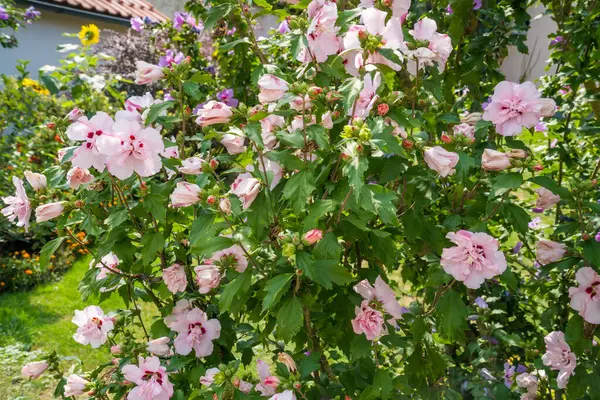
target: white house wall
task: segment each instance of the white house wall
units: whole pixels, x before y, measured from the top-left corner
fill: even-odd
[[[10,75],[17,73],[15,67],[19,59],[31,61],[27,67],[33,78],[37,78],[39,68],[45,65],[57,65],[59,60],[65,55],[56,51],[57,45],[69,43],[80,43],[78,38],[64,37],[62,33],[78,33],[82,25],[93,23],[101,29],[110,29],[118,31],[125,31],[127,26],[86,17],[54,12],[42,9],[42,18],[20,30],[15,35],[19,42],[19,47],[12,49],[6,49],[0,48],[0,73]]]

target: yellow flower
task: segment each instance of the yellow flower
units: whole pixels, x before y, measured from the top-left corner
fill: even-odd
[[[98,27],[93,24],[88,25],[83,25],[78,35],[80,40],[83,45],[91,45],[95,44],[99,42],[100,31]]]
[[[45,88],[36,81],[32,79],[28,78],[24,78],[21,83],[25,87],[29,87],[37,93],[40,94],[48,95],[50,94],[49,90]]]

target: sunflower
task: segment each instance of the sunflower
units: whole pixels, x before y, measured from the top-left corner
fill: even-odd
[[[28,78],[24,78],[21,83],[24,87],[28,87],[32,88],[32,90],[39,94],[45,95],[49,95],[50,94],[49,90],[45,88],[36,81],[32,79]]]
[[[78,35],[80,40],[83,45],[91,45],[95,44],[99,42],[100,31],[98,27],[93,24],[88,25],[83,25]]]

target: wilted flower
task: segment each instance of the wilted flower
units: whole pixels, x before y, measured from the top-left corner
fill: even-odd
[[[21,374],[27,377],[32,379],[36,379],[40,377],[44,371],[45,372],[49,365],[46,361],[38,361],[36,362],[31,362],[25,365],[21,370]]]
[[[24,173],[26,179],[33,188],[34,190],[39,191],[46,188],[47,186],[47,180],[44,174],[34,173],[28,170],[27,169]]]
[[[36,217],[36,222],[42,222],[50,220],[59,216],[63,213],[65,201],[50,203],[42,205],[37,207],[35,211]]]
[[[184,292],[187,286],[187,278],[186,273],[184,267],[176,263],[171,266],[163,270],[163,280],[171,293],[175,294],[179,292]]]
[[[456,165],[458,164],[459,158],[457,153],[447,151],[443,148],[439,146],[427,149],[424,153],[424,157],[425,161],[429,167],[443,177],[454,174]]]
[[[22,180],[13,176],[12,181],[16,189],[15,196],[10,196],[2,197],[3,202],[8,206],[1,210],[2,214],[7,217],[9,221],[13,222],[17,220],[17,226],[25,227],[25,231],[28,229],[31,212],[31,207],[29,199],[27,196]]]

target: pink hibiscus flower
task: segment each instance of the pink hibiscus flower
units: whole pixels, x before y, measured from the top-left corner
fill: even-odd
[[[279,378],[275,376],[271,375],[269,366],[263,361],[259,359],[257,362],[257,369],[260,379],[260,383],[255,386],[256,390],[260,392],[262,396],[271,396],[275,394],[280,382]]]
[[[575,310],[588,322],[592,324],[600,324],[600,275],[590,267],[583,267],[578,270],[576,274],[576,279],[580,286],[569,288],[570,305]]]
[[[463,282],[468,288],[475,289],[479,288],[485,279],[490,279],[503,273],[507,266],[506,260],[504,254],[498,250],[499,246],[497,240],[485,233],[480,232],[474,233],[463,230],[459,230],[461,231],[448,233],[446,237],[458,246],[443,249],[441,261],[441,264],[445,271],[450,274],[456,279]]]
[[[540,97],[540,93],[533,83],[529,82],[525,82],[521,84],[506,81],[502,81],[496,86],[491,101],[484,111],[483,115],[483,119],[494,123],[497,133],[504,136],[514,136],[521,133],[523,127],[532,128],[540,121],[542,105]]]
[[[90,344],[92,348],[97,348],[106,342],[108,338],[107,334],[114,328],[113,318],[106,316],[101,308],[97,306],[88,306],[82,311],[76,309],[72,322],[76,324],[78,328],[76,332],[73,336],[74,340],[79,343],[85,345]]]
[[[26,231],[29,225],[29,221],[31,216],[31,205],[26,193],[24,186],[23,181],[17,177],[13,177],[12,180],[16,190],[15,196],[10,196],[2,197],[3,202],[8,206],[1,210],[2,214],[7,217],[9,221],[13,222],[17,220],[17,226],[24,227]]]
[[[138,358],[138,366],[131,364],[125,365],[122,370],[124,378],[138,385],[127,395],[127,400],[169,400],[173,395],[173,386],[170,382],[165,367],[161,366],[159,358],[155,356],[145,358],[141,357]]]
[[[568,382],[569,377],[572,375],[576,365],[576,355],[571,351],[570,346],[566,343],[564,333],[559,331],[554,331],[547,335],[544,339],[546,346],[546,353],[541,357],[544,365],[548,366],[553,370],[558,370],[559,372],[557,380],[559,388],[565,388]]]
[[[120,179],[125,179],[131,176],[135,172],[142,177],[147,177],[155,174],[160,171],[162,164],[160,155],[164,150],[164,145],[161,134],[156,129],[149,127],[143,129],[137,121],[117,120],[113,127],[114,134],[110,136],[106,135],[99,138],[97,145],[100,152],[107,156],[106,163],[109,172]]]
[[[370,73],[365,75],[363,88],[359,95],[354,108],[354,118],[359,118],[364,119],[368,116],[378,98],[376,92],[381,83],[381,76],[379,72],[376,72],[373,78]],[[352,109],[348,109],[348,115],[352,115]]]
[[[212,341],[220,337],[221,325],[217,319],[212,319],[208,320],[206,313],[196,307],[185,314],[179,316],[177,320],[171,327],[172,330],[178,332],[178,334],[174,341],[175,350],[177,354],[187,355],[194,349],[197,358],[209,356],[213,351],[214,347]]]
[[[114,122],[110,116],[104,112],[99,112],[89,120],[86,116],[81,117],[75,122],[68,127],[66,133],[69,139],[77,141],[85,141],[74,152],[71,160],[72,165],[84,169],[88,169],[93,167],[99,172],[103,172],[105,165],[106,155],[100,152],[98,146],[98,140],[103,137],[111,136],[113,128]]]
[[[435,21],[426,17],[417,22],[414,26],[414,29],[409,32],[417,42],[428,42],[427,47],[420,47],[415,50],[406,52],[410,55],[407,65],[407,68],[412,75],[416,75],[417,69],[417,60],[419,69],[431,65],[436,64],[440,72],[444,72],[445,65],[452,50],[452,44],[449,35],[437,33],[437,25]]]
[[[244,272],[248,265],[248,261],[242,248],[239,245],[235,244],[230,247],[216,252],[212,254],[210,258],[207,260],[207,264],[217,264],[225,268],[233,266],[237,272]]]
[[[374,300],[380,302],[383,306],[386,312],[395,318],[402,318],[402,308],[396,299],[395,294],[388,284],[379,276],[375,279],[375,286],[371,285],[366,279],[354,286],[354,290],[364,298],[369,301],[373,301]]]
[[[258,195],[260,191],[261,187],[260,181],[252,176],[250,173],[246,172],[238,175],[231,187],[231,193],[232,193],[242,200],[243,208],[246,209],[251,205]]]
[[[356,334],[360,334],[364,333],[368,340],[375,340],[387,333],[387,331],[384,325],[384,319],[382,313],[370,307],[368,300],[364,300],[359,307],[355,307],[356,318],[351,321],[352,323],[353,329]]]

